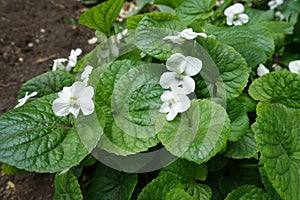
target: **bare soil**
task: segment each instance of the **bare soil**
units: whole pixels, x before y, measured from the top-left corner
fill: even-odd
[[[53,59],[64,57],[68,57],[71,49],[80,48],[86,53],[93,49],[92,45],[88,44],[87,40],[94,36],[94,31],[91,30],[78,24],[78,19],[81,13],[87,9],[86,5],[74,0],[50,0],[46,1],[42,0],[0,0],[0,84],[0,114],[12,109],[16,104],[18,91],[22,84],[28,80],[46,71],[50,70],[49,66],[53,63]],[[5,175],[0,173],[0,199],[7,200],[48,200],[53,199],[54,190],[53,183],[54,178],[52,174],[43,174],[29,173],[21,175]]]

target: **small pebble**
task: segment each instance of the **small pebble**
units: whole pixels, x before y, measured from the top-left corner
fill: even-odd
[[[19,62],[23,62],[24,60],[24,58],[20,57],[18,59]]]
[[[41,28],[40,31],[41,33],[45,33],[47,31],[43,28]]]
[[[29,42],[28,45],[28,47],[33,47],[35,45],[31,42]]]

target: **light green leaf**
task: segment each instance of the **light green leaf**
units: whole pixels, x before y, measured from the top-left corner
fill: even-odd
[[[300,136],[299,138],[300,128],[299,124],[300,118],[300,113],[299,109],[289,108],[280,104],[275,104],[259,103],[257,107],[257,117],[256,121],[252,126],[252,130],[254,131],[260,153],[260,163],[263,165],[263,169],[266,173],[267,177],[274,188],[282,199],[300,199],[299,185],[300,181],[299,177],[300,171]]]
[[[81,15],[79,21],[81,24],[93,29],[101,31],[107,34],[110,33],[111,26],[112,26],[115,21],[115,20],[119,14],[124,2],[124,0],[109,0],[107,1],[102,3],[98,5],[93,7],[85,12]]]
[[[253,133],[249,130],[241,139],[235,142],[229,142],[227,145],[226,150],[223,154],[224,156],[235,159],[251,158],[255,156],[256,155],[258,151],[257,148],[257,144],[255,139]]]
[[[202,46],[206,49],[209,54],[217,67],[216,69],[209,65],[203,64],[203,68],[199,75],[195,76],[196,86],[196,94],[200,96],[204,95],[209,98],[208,89],[213,88],[214,92],[217,93],[217,96],[226,96],[222,98],[234,98],[240,95],[247,84],[249,75],[248,70],[247,64],[244,58],[230,46],[221,43],[215,40],[209,38],[205,39],[199,38],[198,40]],[[204,82],[201,77],[205,77],[206,81]],[[225,90],[226,94],[221,94]],[[221,80],[217,81],[219,77],[219,75]],[[217,69],[219,71],[213,71]],[[220,82],[224,84],[223,86]]]
[[[185,158],[190,161],[196,162],[197,164],[201,164],[207,161],[214,156],[225,147],[230,134],[230,125],[229,118],[226,113],[225,109],[218,104],[208,100],[192,100],[189,110],[176,117],[173,121],[167,122],[163,119],[166,115],[161,115],[162,119],[157,121],[161,124],[156,127],[162,127],[158,134],[159,139],[168,151],[172,154],[179,157]]]
[[[227,44],[231,46],[245,58],[249,66],[253,68],[259,64],[264,63],[273,55],[275,47],[274,41],[271,35],[265,27],[259,26],[236,26],[228,28],[221,28],[206,24],[206,30],[205,28],[207,34],[215,35],[218,41]]]
[[[138,152],[145,151],[150,147],[155,146],[158,142],[155,135],[155,122],[158,111],[161,105],[160,95],[163,93],[162,88],[157,83],[158,79],[165,68],[158,64],[145,65],[140,62],[125,60],[117,61],[108,65],[106,71],[101,75],[97,89],[95,100],[96,102],[96,112],[104,110],[106,112],[106,116],[105,137],[102,137],[100,142],[99,147],[109,152],[119,155],[124,155],[133,154]]]
[[[167,193],[166,200],[194,200],[194,198],[187,193],[184,189],[174,188],[176,189],[172,189],[168,194]]]
[[[131,174],[115,170],[108,167],[102,164],[99,164],[96,170],[94,178],[91,186],[87,194],[86,200],[96,200],[100,199],[111,200],[129,200],[133,192],[138,180],[137,174]]]
[[[88,146],[84,146],[79,135],[86,133],[84,132],[78,133],[75,127],[71,126],[67,116],[65,117],[59,117],[55,116],[52,110],[52,103],[55,98],[57,98],[57,94],[51,94],[38,99],[21,107],[12,110],[0,116],[0,162],[4,162],[17,167],[28,171],[45,172],[57,172],[73,166],[77,164],[95,147],[97,140],[94,141],[95,137],[99,139],[101,132],[96,131],[87,135],[93,135],[93,139]]]
[[[63,87],[72,85],[75,81],[75,76],[63,71],[49,71],[31,79],[25,83],[23,84],[18,93],[18,97],[20,98],[24,97],[26,92],[27,92],[31,93],[35,91],[39,93],[34,97],[40,97],[61,91]]]
[[[133,29],[137,28],[138,25],[142,19],[146,16],[154,20],[159,23],[161,21],[170,21],[174,20],[179,21],[179,19],[175,16],[169,13],[157,12],[149,12],[151,13],[146,13],[133,16],[129,17],[126,22],[129,29]]]
[[[248,199],[255,200],[272,200],[272,197],[268,194],[261,188],[259,188],[253,185],[245,185],[238,188],[231,193],[226,197],[226,200],[238,200],[236,199],[243,200],[250,200]]]
[[[175,9],[176,8],[185,0],[171,0],[173,1],[165,0],[155,0],[154,3],[155,4],[160,4],[168,6]]]
[[[278,103],[283,104],[289,107],[300,108],[300,77],[298,74],[292,73],[288,71],[274,71],[276,72],[269,73],[259,78],[252,82],[249,89],[249,93],[253,99],[263,102]]]
[[[57,174],[55,175],[54,186],[55,190],[54,199],[57,200],[72,200],[70,199],[82,200],[83,198],[83,194],[82,196],[80,186],[78,182],[78,181],[74,175],[70,172],[68,172],[66,173],[61,175]]]
[[[212,195],[212,193],[211,189],[207,185],[199,183],[200,181],[204,181],[206,178],[207,174],[207,170],[205,166],[206,165],[198,165],[195,163],[182,159],[177,159],[175,162],[166,167],[165,167],[160,171],[159,176],[163,176],[167,174],[175,176],[179,180],[180,180],[185,189],[190,195],[194,197],[194,199],[210,199]]]
[[[209,17],[209,16],[213,14],[212,11],[210,14],[209,12],[214,6],[216,2],[216,0],[208,0],[204,1],[194,0],[184,0],[177,9],[176,14],[181,20],[183,22],[188,25],[194,21],[196,19],[205,19]]]
[[[173,190],[174,189],[184,189],[182,185],[179,180],[175,179],[177,178],[171,175],[163,175],[165,176],[160,176],[150,182],[142,191],[138,197],[138,200],[161,200],[165,200],[169,192]]]
[[[1,166],[1,173],[4,174],[12,175],[17,174],[22,174],[26,173],[26,170],[16,168],[16,167],[9,165],[5,163],[2,163]]]

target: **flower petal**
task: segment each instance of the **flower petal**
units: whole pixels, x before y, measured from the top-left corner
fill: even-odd
[[[64,98],[57,98],[59,99],[55,99],[52,104],[52,109],[55,115],[60,116],[64,116],[69,114],[69,103],[68,99]]]
[[[269,69],[266,68],[263,64],[259,64],[259,68],[258,66],[257,71],[258,76],[262,76],[270,72]]]
[[[176,82],[176,78],[177,74],[176,72],[166,72],[162,74],[160,79],[159,83],[162,87],[166,89],[170,88],[170,87],[173,82],[173,85],[175,80]]]
[[[71,96],[76,97],[82,96],[82,93],[86,87],[84,82],[78,81],[76,81],[76,83],[75,81],[71,87]],[[91,87],[90,85],[89,87]]]
[[[177,107],[177,111],[180,113],[184,112],[188,110],[190,106],[190,100],[187,96],[182,94],[178,94],[176,97],[176,104],[175,106]]]
[[[164,102],[161,107],[159,111],[161,113],[168,113],[169,112],[171,108],[170,109],[171,104],[168,102]]]
[[[172,106],[172,107],[169,112],[166,118],[167,118],[168,121],[171,121],[175,118],[178,113],[178,107],[176,106]]]
[[[195,39],[197,37],[197,33],[196,33],[191,29],[193,28],[187,28],[189,29],[185,29],[179,33],[179,36],[189,40]]]
[[[224,14],[226,16],[227,16],[243,13],[244,11],[244,7],[241,3],[237,3],[225,9]]]
[[[69,108],[69,112],[73,114],[76,119],[79,113],[80,109],[80,107],[78,106],[70,106]]]
[[[179,35],[175,36],[167,36],[162,39],[165,40],[170,40],[174,43],[181,44],[184,42],[184,38],[183,40]]]
[[[160,99],[164,102],[169,101],[169,100],[174,98],[174,93],[170,91],[164,91],[160,98],[162,98]]]
[[[191,76],[193,76],[199,73],[202,68],[202,61],[199,59],[195,57],[188,56],[186,57],[187,65],[185,69],[185,71],[186,75]]]
[[[289,63],[289,67],[288,65],[290,71],[294,73],[300,74],[300,60],[295,60],[297,61],[293,61]]]
[[[182,83],[182,88],[184,92],[184,94],[189,94],[193,92],[194,92],[195,88],[195,83],[194,79],[188,76],[184,76]]]
[[[166,63],[166,65],[167,69],[171,71],[176,72],[179,74],[180,74],[185,71],[184,70],[186,66],[186,61],[185,56],[180,53],[174,53],[176,54],[172,54],[168,59]]]
[[[239,16],[239,20],[243,23],[241,24],[246,24],[249,20],[249,16],[246,14],[240,14]]]
[[[80,107],[84,115],[89,115],[94,112],[94,103],[92,99],[90,98],[81,98],[80,101]]]

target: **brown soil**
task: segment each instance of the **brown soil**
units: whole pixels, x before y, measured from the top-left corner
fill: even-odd
[[[50,0],[46,1],[30,0],[0,0],[0,42],[1,46],[0,51],[0,114],[13,108],[16,104],[18,91],[22,84],[28,80],[46,71],[50,70],[49,65],[53,64],[53,58],[68,57],[71,49],[81,48],[85,54],[94,47],[86,42],[94,35],[93,31],[78,24],[78,19],[81,13],[86,9],[86,5],[74,0]],[[41,174],[29,173],[21,175],[0,175],[0,199],[7,200],[36,200],[40,199],[47,200],[53,199],[54,190],[53,187],[53,175],[49,174]],[[9,186],[9,181],[13,183],[15,187]],[[74,19],[76,24],[69,23]]]

